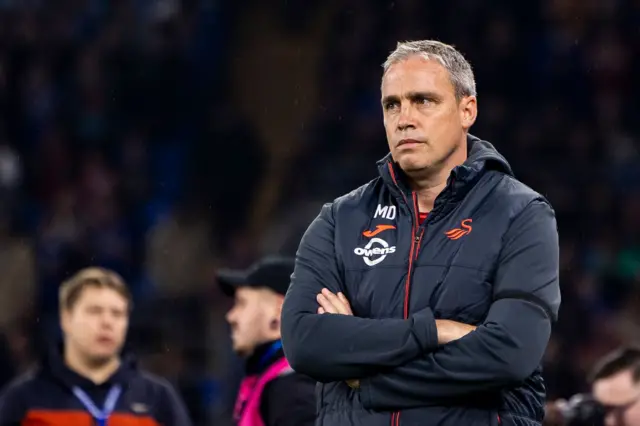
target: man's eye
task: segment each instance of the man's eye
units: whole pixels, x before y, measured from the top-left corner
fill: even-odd
[[[390,110],[396,107],[397,105],[397,103],[393,102],[389,102],[385,104],[384,107],[385,110]]]

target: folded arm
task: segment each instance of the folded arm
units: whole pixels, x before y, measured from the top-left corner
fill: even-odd
[[[540,363],[550,337],[552,321],[556,319],[560,302],[560,296],[558,276],[559,258],[558,237],[554,213],[548,204],[542,201],[534,201],[513,221],[505,237],[494,284],[494,301],[484,323],[468,335],[404,365],[361,380],[361,396],[364,407],[372,409],[398,409],[422,406],[452,398],[471,395],[521,382],[533,373]]]
[[[286,295],[282,311],[282,338],[285,354],[293,369],[322,382],[340,381],[358,378],[373,374],[381,368],[399,366],[437,347],[437,332],[432,312],[428,308],[418,312],[408,319],[369,319],[343,315],[323,315],[318,313],[318,295],[325,288],[336,294],[345,290],[335,254],[334,239],[334,225],[331,205],[325,205],[319,215],[310,226],[303,237],[296,258],[296,263],[290,287]]]

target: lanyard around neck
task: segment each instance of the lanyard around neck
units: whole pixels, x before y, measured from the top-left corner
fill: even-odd
[[[107,420],[113,411],[122,392],[122,389],[120,385],[113,385],[110,389],[105,400],[103,409],[99,409],[87,394],[77,386],[72,388],[73,393],[97,422],[98,426],[106,426]]]

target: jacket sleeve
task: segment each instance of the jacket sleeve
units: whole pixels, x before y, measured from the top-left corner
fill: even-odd
[[[393,367],[402,365],[423,353],[437,348],[437,332],[433,315],[430,309],[422,310],[409,319],[371,319],[333,314],[317,314],[318,305],[316,297],[324,287],[334,292],[344,291],[345,287],[336,258],[334,236],[335,230],[331,204],[327,204],[305,232],[298,249],[292,280],[284,301],[282,312],[282,339],[285,355],[294,370],[323,383],[353,379],[371,375],[382,367]]]
[[[162,418],[158,419],[163,426],[191,426],[192,424],[190,417],[182,400],[171,384],[163,380],[163,387],[162,403],[161,407],[162,411]]]
[[[392,370],[361,380],[361,398],[365,407],[371,409],[401,409],[427,405],[448,399],[496,389],[523,381],[533,373],[540,363],[550,337],[552,321],[556,319],[560,303],[559,276],[559,247],[555,216],[550,206],[541,200],[535,200],[526,207],[512,223],[504,238],[494,284],[494,301],[484,322],[475,331],[460,339],[445,345],[433,352]]]

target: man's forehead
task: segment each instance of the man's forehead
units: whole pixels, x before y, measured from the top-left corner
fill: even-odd
[[[126,303],[126,299],[119,292],[114,289],[106,287],[86,286],[79,295],[77,301],[80,304],[86,302],[104,301],[112,301],[117,300]]]
[[[275,296],[276,293],[265,287],[245,286],[239,286],[236,290],[236,297],[253,297],[258,298],[258,297],[262,298],[271,296],[272,292]]]
[[[383,77],[381,86],[382,96],[393,95],[400,96],[404,92],[427,91],[443,91],[447,89],[453,89],[448,72],[437,60],[429,59],[428,60],[418,56],[414,56],[391,65]]]

